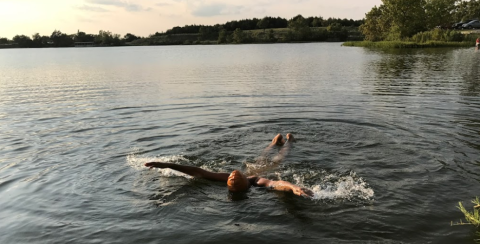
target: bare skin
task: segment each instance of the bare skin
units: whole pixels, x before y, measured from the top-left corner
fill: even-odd
[[[219,173],[207,171],[197,167],[180,165],[171,163],[155,162],[150,162],[145,164],[146,167],[153,168],[169,168],[186,174],[197,178],[201,178],[214,181],[218,181],[227,182],[230,173]],[[286,181],[277,181],[269,180],[265,178],[254,176],[247,177],[251,187],[252,186],[261,187],[265,187],[269,188],[273,190],[280,191],[291,192],[298,196],[311,197],[313,196],[313,192],[311,190],[298,186]]]
[[[276,135],[273,139],[271,143],[264,149],[261,156],[257,158],[256,163],[251,166],[255,167],[248,167],[245,174],[252,175],[261,175],[277,167],[281,163],[282,163],[286,156],[289,152],[292,147],[292,144],[297,141],[290,132],[286,136],[287,140],[285,140],[281,134]],[[272,149],[279,146],[281,147],[280,151],[269,160],[268,154],[272,151]]]
[[[261,158],[267,155],[275,146],[283,146],[285,143],[286,142],[281,134],[277,134],[272,140],[272,142],[263,150]]]
[[[230,173],[219,173],[207,171],[197,167],[180,165],[171,163],[155,162],[150,162],[145,164],[146,167],[153,168],[169,168],[186,174],[195,177],[215,181],[227,182],[230,175]],[[248,187],[252,186],[269,188],[273,190],[280,191],[291,192],[299,196],[310,197],[314,196],[311,190],[298,186],[286,181],[276,181],[252,175],[252,176],[247,177],[249,185]],[[279,146],[283,146],[278,155],[277,154],[278,160],[276,164],[281,162],[290,149],[291,143],[295,141],[295,138],[290,133],[286,135],[287,141],[283,139],[282,135],[278,134],[272,141],[272,142],[266,149],[266,150],[276,145]]]

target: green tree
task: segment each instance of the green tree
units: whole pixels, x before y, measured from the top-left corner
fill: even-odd
[[[380,7],[375,6],[366,14],[365,21],[362,25],[360,25],[359,29],[365,37],[365,40],[372,41],[379,41],[384,39],[391,26],[391,22],[385,12],[385,8],[382,4]]]
[[[342,25],[339,23],[335,22],[331,24],[327,27],[327,31],[334,32],[342,31]]]
[[[198,39],[201,41],[206,40],[208,36],[208,29],[203,26],[199,28],[199,34]]]
[[[268,41],[273,42],[277,41],[276,40],[275,35],[273,29],[270,29],[268,33]]]
[[[238,28],[236,29],[235,30],[233,34],[233,42],[239,44],[244,42],[245,40],[245,35],[242,29]]]
[[[463,20],[472,19],[478,19],[480,16],[480,1],[478,0],[470,0],[464,4],[465,8],[466,8],[464,12]],[[464,2],[466,1],[461,1]]]
[[[301,15],[298,15],[289,20],[288,24],[288,28],[292,30],[294,37],[295,40],[302,41],[308,40],[310,36],[311,32],[310,28],[309,28],[307,20]]]
[[[221,29],[223,30],[220,30],[217,42],[218,44],[222,44],[227,42],[227,33],[225,29]]]
[[[425,10],[427,19],[425,23],[428,29],[431,29],[437,26],[448,26],[455,21],[454,16],[456,5],[457,0],[426,0]]]
[[[264,30],[264,34],[266,32],[266,28],[268,28],[269,24],[269,18],[267,17],[265,17],[263,18],[257,22],[257,27]]]
[[[231,34],[227,34],[226,39],[226,43],[232,43],[233,41],[233,33]]]
[[[393,36],[402,38],[410,37],[419,32],[426,30],[425,21],[426,23],[425,8],[425,0],[382,0],[383,4],[385,7],[385,12],[384,12],[391,21],[392,26],[390,29],[388,36]]]
[[[312,27],[320,27],[322,26],[322,22],[324,21],[322,17],[315,17],[312,22]]]
[[[95,43],[103,45],[111,45],[113,41],[113,37],[111,32],[110,31],[106,31],[100,30],[98,35],[95,38]]]
[[[131,42],[135,40],[140,39],[140,37],[138,37],[130,33],[128,33],[122,38],[126,41],[124,42]]]
[[[112,37],[112,41],[110,45],[117,46],[123,45],[123,39],[121,39],[121,35],[119,34],[113,34]]]
[[[8,38],[0,38],[0,45],[5,44],[9,44],[9,42]]]
[[[95,40],[95,36],[91,34],[87,34],[78,30],[76,34],[74,36],[74,41],[77,42],[94,42]]]
[[[47,46],[50,39],[50,38],[46,36],[42,36],[38,33],[35,33],[32,37],[32,47],[42,47]]]
[[[73,46],[74,42],[73,38],[62,32],[58,30],[56,30],[51,34],[50,39],[55,47],[66,47]]]
[[[32,41],[30,37],[23,35],[15,35],[17,36],[13,37],[13,42],[17,44],[20,47],[31,47],[32,43]]]

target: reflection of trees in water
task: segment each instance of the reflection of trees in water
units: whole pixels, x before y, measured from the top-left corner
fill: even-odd
[[[414,49],[372,50],[366,51],[380,56],[380,59],[376,59],[369,63],[365,66],[366,77],[372,77],[364,82],[366,90],[375,95],[409,95],[428,94],[437,95],[458,94],[466,96],[478,96],[480,92],[480,53],[472,50],[474,49],[450,49],[439,48],[435,49]]]
[[[411,82],[414,77],[414,71],[413,73],[414,66],[417,61],[415,56],[409,55],[387,55],[378,62],[374,67],[377,72],[378,78],[374,85],[374,90],[377,95],[389,95],[393,94],[402,95],[406,95],[410,93]]]
[[[455,147],[453,158],[453,163],[471,178],[477,179],[480,182],[480,175],[479,171],[480,163],[480,119],[478,115],[480,112],[480,101],[478,97],[478,84],[476,87],[477,97],[467,96],[460,96],[460,100],[458,102],[459,107],[455,113],[453,122],[456,126],[455,135],[457,144],[456,142],[453,146]]]
[[[366,68],[368,72],[372,72],[373,82],[369,85],[374,95],[409,95],[429,93],[440,94],[444,94],[450,90],[448,75],[444,73],[449,70],[451,51],[452,49],[444,50],[446,49],[407,49],[396,49],[392,50],[373,51],[380,55],[381,58],[370,63]]]
[[[460,66],[462,71],[463,83],[460,95],[467,96],[480,96],[480,76],[479,78],[480,72],[480,53],[476,51],[473,55],[466,55],[459,59],[462,61]]]
[[[480,53],[470,49],[424,49],[420,50],[370,51],[378,57],[366,65],[363,86],[367,93],[372,94],[374,99],[383,103],[377,103],[380,112],[401,119],[395,121],[416,132],[420,131],[432,141],[440,150],[438,161],[463,176],[480,181],[479,167],[480,163],[480,109]],[[392,107],[382,107],[384,102],[396,105]],[[395,109],[400,107],[405,108],[404,110]]]

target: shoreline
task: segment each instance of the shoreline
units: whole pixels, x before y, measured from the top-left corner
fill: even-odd
[[[475,44],[470,42],[453,42],[431,41],[423,43],[412,42],[398,41],[380,41],[376,42],[370,41],[347,41],[342,44],[342,46],[351,47],[362,47],[388,49],[392,48],[397,49],[410,48],[408,49],[415,48],[446,48],[451,47],[449,48],[458,47],[475,47]]]

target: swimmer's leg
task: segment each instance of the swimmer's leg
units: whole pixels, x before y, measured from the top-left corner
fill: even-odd
[[[284,140],[282,135],[281,134],[277,134],[272,140],[272,141],[263,151],[261,157],[265,157],[275,146],[283,146],[285,144],[285,140]]]
[[[296,140],[291,133],[288,133],[286,136],[287,140],[284,144],[282,148],[279,152],[273,159],[272,161],[276,164],[277,164],[281,163],[288,154],[291,148],[293,143],[297,141]]]
[[[260,156],[256,158],[255,162],[256,163],[249,166],[247,163],[246,175],[257,175],[262,173],[270,168],[271,161],[269,159],[272,149],[276,147],[277,146],[283,146],[285,142],[284,138],[281,134],[277,134],[272,140],[270,144],[263,150]]]

